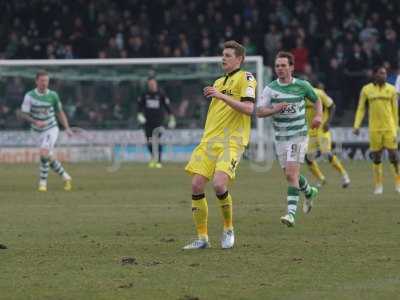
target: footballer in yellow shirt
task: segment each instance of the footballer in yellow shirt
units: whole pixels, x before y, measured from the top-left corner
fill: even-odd
[[[313,175],[319,180],[319,184],[322,185],[326,183],[326,180],[317,163],[316,158],[319,153],[327,158],[331,164],[342,176],[342,187],[345,188],[350,184],[350,179],[347,173],[339,159],[332,151],[332,141],[330,129],[330,123],[333,118],[335,110],[335,106],[334,102],[325,92],[321,83],[319,83],[317,88],[313,88],[318,97],[321,101],[323,109],[322,123],[320,127],[314,129],[309,126],[308,134],[309,140],[306,158],[305,159],[308,166]],[[313,103],[309,100],[306,101],[306,119],[308,124],[310,125],[315,115],[315,111]]]
[[[400,182],[399,161],[397,152],[398,106],[396,90],[393,85],[386,83],[387,73],[386,68],[381,66],[374,69],[374,81],[364,86],[361,91],[358,106],[355,117],[353,132],[358,135],[361,124],[365,114],[366,107],[368,104],[369,116],[369,121],[368,125],[371,156],[373,163],[374,185],[374,194],[383,194],[383,182],[382,155],[383,150],[387,148],[389,155],[389,159],[393,170],[395,181],[395,190],[400,193]]]
[[[219,202],[224,224],[221,242],[221,247],[225,249],[232,248],[234,244],[234,235],[232,217],[232,198],[228,190],[228,182],[235,177],[235,173],[245,147],[249,142],[251,126],[251,116],[254,109],[256,81],[252,74],[240,69],[245,57],[245,48],[240,44],[234,41],[226,41],[224,45],[222,61],[222,65],[225,75],[216,80],[213,86],[206,86],[203,91],[204,96],[211,98],[204,131],[200,144],[196,147],[185,169],[192,177],[192,213],[194,222],[196,226],[198,238],[184,247],[185,250],[194,249],[201,249],[209,247],[207,223],[208,215],[208,206],[204,191],[208,181],[212,180],[214,189]]]

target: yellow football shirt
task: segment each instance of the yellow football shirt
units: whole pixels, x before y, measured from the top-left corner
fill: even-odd
[[[209,142],[234,143],[245,146],[248,144],[250,136],[251,124],[251,116],[245,114],[235,110],[221,100],[213,97],[210,104],[208,112],[204,132],[201,141],[202,143]],[[254,77],[251,73],[238,69],[217,79],[214,83],[214,87],[219,91],[229,96],[238,101],[251,101],[255,102],[255,97],[256,81]]]
[[[373,83],[369,83],[362,88],[360,95],[358,106],[355,117],[354,128],[359,128],[361,124],[365,114],[366,105],[368,104],[369,116],[369,131],[397,131],[398,123],[398,107],[396,91],[393,85],[386,83],[382,86]]]
[[[334,103],[332,99],[326,94],[324,90],[320,89],[314,88],[314,90],[318,97],[321,101],[323,110],[322,122],[320,127],[318,128],[312,129],[311,126],[312,121],[315,115],[314,103],[307,99],[306,104],[306,119],[308,126],[308,135],[311,136],[317,136],[320,130],[322,130],[323,125],[328,121],[329,115],[328,108],[332,106]]]

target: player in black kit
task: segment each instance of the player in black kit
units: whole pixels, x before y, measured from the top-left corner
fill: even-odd
[[[149,165],[150,168],[161,168],[162,166],[161,162],[162,154],[162,147],[161,143],[158,143],[158,157],[154,157],[152,143],[153,138],[157,137],[159,139],[161,138],[161,134],[159,130],[154,131],[155,129],[160,127],[163,125],[165,112],[167,112],[169,117],[168,124],[168,128],[174,128],[176,124],[175,118],[172,113],[170,106],[170,99],[158,89],[158,83],[154,77],[150,77],[147,81],[147,91],[138,98],[138,112],[137,119],[140,125],[144,125],[145,134],[147,139],[147,146],[151,155],[151,159]],[[153,132],[157,136],[153,137]]]

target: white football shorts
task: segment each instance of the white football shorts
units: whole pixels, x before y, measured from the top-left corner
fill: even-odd
[[[45,149],[49,150],[49,154],[51,155],[55,146],[59,133],[59,127],[55,126],[43,132],[38,133],[38,145],[41,149]]]
[[[305,155],[307,151],[308,143],[308,136],[301,136],[288,141],[275,141],[275,147],[277,155],[281,168],[285,168],[287,162],[293,162],[304,163]]]

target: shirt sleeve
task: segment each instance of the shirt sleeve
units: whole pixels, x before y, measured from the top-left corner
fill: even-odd
[[[56,93],[54,93],[54,109],[56,113],[60,112],[64,109],[62,109],[62,104],[60,100],[59,95]]]
[[[365,114],[365,110],[367,98],[367,94],[366,93],[365,88],[362,88],[360,95],[359,101],[355,117],[354,126],[352,127],[357,128],[359,128],[360,127]]]
[[[395,128],[396,132],[399,125],[398,107],[398,102],[397,91],[396,91],[392,94],[394,94],[392,97],[392,106],[393,116],[395,124]]]
[[[320,97],[323,107],[329,108],[330,107],[334,104],[333,100],[324,92],[322,92],[320,96]]]
[[[139,113],[143,113],[144,111],[144,107],[145,109],[144,104],[145,104],[144,101],[144,96],[142,95],[138,97],[137,100],[137,109]]]
[[[25,113],[30,113],[31,109],[31,97],[27,94],[26,94],[23,101],[21,108],[21,111]]]
[[[170,102],[169,96],[168,98],[166,95],[162,95],[162,104],[169,115],[170,114],[172,113]]]
[[[240,95],[241,99],[239,100],[244,101],[248,101],[255,102],[256,88],[257,83],[253,75],[249,72],[245,72],[245,76],[242,80],[242,86]]]
[[[306,80],[305,82],[305,97],[309,99],[311,102],[315,103],[318,99],[318,97],[310,83],[309,84]]]
[[[261,97],[259,97],[257,105],[257,107],[266,107],[271,105],[271,104],[270,88],[267,86],[266,86],[263,91]]]
[[[396,79],[395,85],[396,93],[399,94],[400,94],[400,75],[398,75]]]

